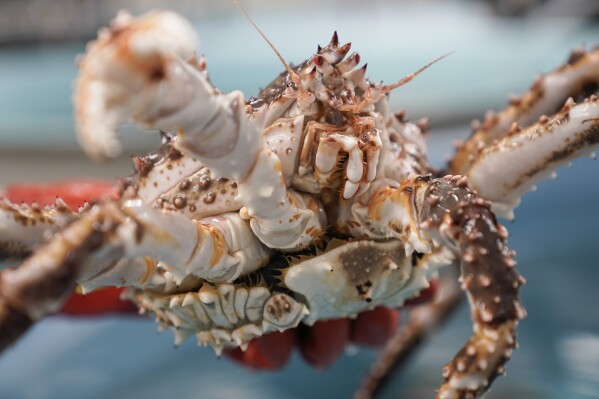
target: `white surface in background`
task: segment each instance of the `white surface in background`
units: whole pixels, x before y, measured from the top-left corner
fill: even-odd
[[[599,334],[587,333],[577,333],[565,337],[558,344],[557,351],[562,361],[565,374],[568,378],[566,382],[570,389],[593,398],[599,398]]]
[[[537,73],[550,70],[566,59],[569,50],[582,44],[594,45],[599,42],[599,27],[582,26],[580,21],[569,19],[513,21],[493,18],[473,2],[461,3],[412,3],[403,6],[387,2],[370,4],[354,2],[343,3],[324,3],[318,10],[294,8],[249,9],[258,23],[288,61],[298,63],[314,52],[318,43],[326,45],[334,29],[338,31],[342,41],[350,41],[368,65],[368,75],[374,80],[395,81],[444,53],[455,50],[454,54],[429,70],[410,84],[399,89],[391,96],[393,107],[406,109],[411,117],[429,116],[436,124],[459,121],[481,115],[488,107],[504,107],[508,93],[521,91],[528,87]],[[73,60],[83,49],[83,44],[36,48],[8,48],[0,50],[0,149],[77,150],[72,124],[71,89],[76,70]],[[206,54],[210,75],[214,83],[224,91],[240,89],[248,96],[257,93],[258,87],[267,85],[282,69],[276,57],[238,11],[195,21],[202,40],[200,52]],[[128,134],[126,146],[139,148],[138,137]],[[142,139],[142,147],[147,147],[149,141]]]

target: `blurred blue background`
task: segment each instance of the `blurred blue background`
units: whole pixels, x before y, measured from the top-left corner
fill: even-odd
[[[317,44],[326,44],[335,29],[368,63],[368,75],[375,80],[394,81],[450,50],[456,52],[392,95],[392,106],[405,109],[411,119],[429,116],[433,129],[429,138],[431,158],[438,166],[452,153],[451,140],[469,134],[469,119],[482,116],[486,109],[504,107],[508,94],[525,91],[536,74],[551,70],[566,59],[571,48],[599,45],[599,2],[594,0],[412,1],[306,1],[291,3],[255,0],[242,2],[288,62],[300,62],[314,52]],[[98,27],[106,24],[122,7],[138,14],[151,8],[175,8],[193,21],[202,40],[199,52],[206,55],[212,81],[224,91],[240,89],[250,97],[283,69],[275,56],[231,2],[189,1],[138,1],[0,0],[0,183],[80,177],[113,177],[130,173],[128,155],[151,148],[158,141],[155,134],[142,134],[127,126],[124,156],[109,165],[95,165],[79,154],[72,125],[71,88],[76,72],[74,60]],[[288,367],[279,373],[260,373],[244,370],[189,341],[175,351],[170,333],[157,335],[152,320],[115,318],[94,320],[48,319],[38,324],[25,338],[0,358],[0,398],[158,398],[169,396],[180,398],[291,398],[350,397],[377,352],[372,350],[349,348],[345,357],[323,373],[308,368],[296,354]],[[520,324],[520,345],[508,367],[508,376],[497,381],[490,398],[537,398],[566,399],[599,398],[599,176],[599,164],[586,158],[575,162],[573,167],[558,171],[559,180],[543,182],[536,193],[528,194],[516,212],[516,222],[507,224],[522,273],[530,283],[521,292],[530,316]],[[472,330],[466,306],[414,356],[411,362],[381,393],[382,398],[431,398],[440,382],[442,365],[451,358]]]

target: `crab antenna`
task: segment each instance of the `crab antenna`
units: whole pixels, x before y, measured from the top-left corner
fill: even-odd
[[[388,85],[383,86],[380,90],[384,93],[388,93],[393,90],[397,88],[406,84],[412,80],[418,75],[427,69],[434,64],[440,61],[453,53],[455,51],[452,51],[441,56],[412,73],[407,75],[395,83]]]
[[[301,86],[298,84],[302,81],[297,74],[293,71],[283,58],[279,52],[258,26],[252,18],[247,11],[241,4],[238,0],[235,0],[234,2],[236,6],[240,9],[248,20],[257,31],[267,43],[271,48],[284,66],[287,71],[296,85]]]

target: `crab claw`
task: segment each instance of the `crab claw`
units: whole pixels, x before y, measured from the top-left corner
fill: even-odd
[[[76,122],[79,142],[88,155],[96,159],[104,159],[113,157],[119,154],[121,147],[115,131],[118,124],[143,111],[147,114],[153,99],[162,94],[161,87],[169,81],[164,77],[175,72],[171,60],[184,59],[192,55],[197,46],[196,34],[188,21],[173,12],[154,11],[136,19],[124,11],[119,13],[109,28],[101,29],[98,34],[98,39],[88,46],[86,54],[79,63],[80,74],[75,83],[74,101]],[[172,99],[170,106],[177,107],[175,103],[186,101],[185,95],[181,99]],[[150,109],[154,114],[166,112],[162,109]]]

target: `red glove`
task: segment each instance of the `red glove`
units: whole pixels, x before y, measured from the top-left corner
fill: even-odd
[[[311,327],[301,325],[296,329],[278,333],[271,333],[250,342],[245,352],[238,349],[224,351],[226,355],[232,359],[254,369],[276,370],[284,367],[291,355],[293,348],[297,346],[303,358],[315,368],[325,368],[331,365],[343,352],[346,345],[351,342],[358,345],[373,346],[383,345],[392,335],[399,325],[399,312],[385,308],[377,308],[371,311],[361,313],[355,320],[340,319],[317,322]],[[54,204],[57,195],[73,209],[83,205],[86,200],[103,196],[116,196],[112,183],[104,182],[76,181],[67,181],[50,184],[23,184],[9,186],[5,191],[7,199],[15,203],[26,202],[36,202],[41,206]],[[118,312],[123,313],[134,313],[137,309],[131,302],[119,300],[121,288],[111,287],[97,290],[84,296],[74,293],[61,309],[60,314],[77,315],[93,315]],[[409,304],[421,303],[433,297],[437,287],[434,283],[415,300]]]

